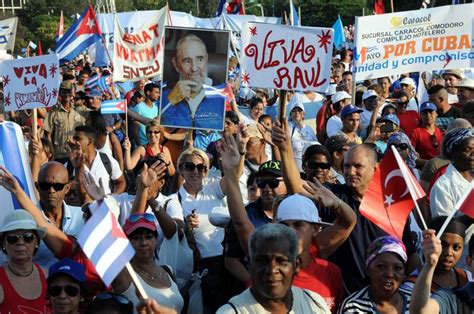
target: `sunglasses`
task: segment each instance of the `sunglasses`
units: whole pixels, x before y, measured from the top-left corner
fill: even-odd
[[[132,223],[134,223],[140,220],[141,219],[145,219],[146,221],[153,222],[155,221],[155,217],[153,214],[147,213],[143,213],[145,214],[132,214],[126,219]]]
[[[191,162],[186,162],[182,164],[183,168],[183,169],[187,171],[192,172],[197,168],[198,172],[202,172],[200,173],[207,171],[207,165],[203,163],[199,164],[195,164]]]
[[[397,102],[398,105],[407,105],[408,103],[408,101],[404,101],[406,102]]]
[[[330,169],[331,166],[330,163],[318,162],[307,162],[307,167],[312,170],[320,169],[324,169],[325,170]]]
[[[80,290],[78,287],[70,285],[65,285],[67,286],[51,286],[48,290],[48,294],[52,297],[56,297],[60,295],[63,290],[64,290],[67,295],[71,297],[74,297],[78,295],[80,291]]]
[[[404,143],[402,143],[397,145],[395,144],[391,145],[394,146],[400,150],[407,150],[409,148],[408,144]]]
[[[11,245],[13,245],[17,243],[20,239],[20,238],[26,243],[32,243],[35,239],[36,238],[35,234],[31,232],[26,232],[28,233],[12,235],[7,235],[5,238],[7,242]]]
[[[158,134],[161,132],[157,131],[147,131],[147,134]]]
[[[43,182],[39,182],[38,184],[40,189],[44,191],[48,191],[52,186],[55,191],[62,191],[67,184],[68,183],[55,183]]]
[[[271,189],[274,189],[278,187],[280,182],[284,180],[278,179],[268,179],[264,180],[258,179],[256,181],[258,188],[263,189],[268,185]]]
[[[432,134],[431,136],[431,140],[434,148],[438,148],[439,144],[439,143],[435,134]]]
[[[127,298],[124,296],[120,294],[108,293],[102,293],[95,296],[94,300],[95,299],[104,300],[108,300],[113,299],[122,304],[131,304],[131,301]]]

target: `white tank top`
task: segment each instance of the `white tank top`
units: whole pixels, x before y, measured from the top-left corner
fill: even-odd
[[[109,134],[107,134],[106,139],[106,141],[103,147],[99,149],[96,150],[99,151],[99,152],[107,154],[108,156],[113,158],[112,146],[111,143],[110,139],[111,135]]]

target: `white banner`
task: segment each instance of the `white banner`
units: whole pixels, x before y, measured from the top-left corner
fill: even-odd
[[[333,29],[327,28],[297,27],[256,23],[246,23],[242,31],[241,70],[241,80],[243,85],[253,87],[303,91],[307,90],[325,92],[330,84],[331,61],[333,46]]]
[[[114,38],[114,53],[113,62],[114,66],[113,81],[136,81],[142,78],[148,78],[160,76],[162,72],[163,49],[163,34],[166,21],[166,7],[160,10],[144,24],[134,32],[128,33],[121,26],[118,19],[115,19]]]
[[[0,21],[0,50],[9,50],[13,51],[14,49],[15,40],[17,27],[18,18],[14,16],[14,18],[5,19]]]
[[[358,50],[354,54],[354,73],[357,81],[410,72],[474,67],[473,31],[474,3],[459,5],[443,6],[431,9],[402,12],[362,17],[356,17],[356,33],[355,44]]]
[[[60,82],[59,69],[59,62],[57,54],[52,54],[36,57],[12,60],[7,60],[2,63],[3,72],[4,94],[5,111],[13,111],[44,107],[51,107],[57,103]]]

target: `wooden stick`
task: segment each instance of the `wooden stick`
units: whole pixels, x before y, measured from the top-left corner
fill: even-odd
[[[391,2],[391,12],[394,13],[394,4],[393,0],[389,1]]]
[[[132,279],[132,281],[136,287],[142,299],[148,299],[148,296],[142,285],[137,276],[129,261],[128,263],[127,261],[126,268],[130,275]]]
[[[280,122],[282,125],[286,115],[286,111],[287,99],[286,101],[287,91],[285,90],[280,90],[279,96],[278,113],[278,118]]]
[[[125,134],[127,138],[128,136],[128,103],[126,104],[125,121]]]
[[[32,117],[32,131],[31,129],[32,134],[32,138],[39,140],[37,137],[37,109],[35,108],[33,108]]]

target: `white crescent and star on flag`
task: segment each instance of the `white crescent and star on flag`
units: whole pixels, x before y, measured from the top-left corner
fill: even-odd
[[[400,169],[394,169],[389,173],[385,179],[384,184],[384,190],[387,191],[393,191],[393,189],[388,188],[390,180],[393,178],[397,177],[401,177],[403,180],[403,175]],[[385,198],[384,203],[388,205],[386,206],[390,206],[396,201],[394,198],[393,194],[384,194]],[[408,185],[402,195],[400,195],[399,199],[400,199],[407,195],[409,192]]]

